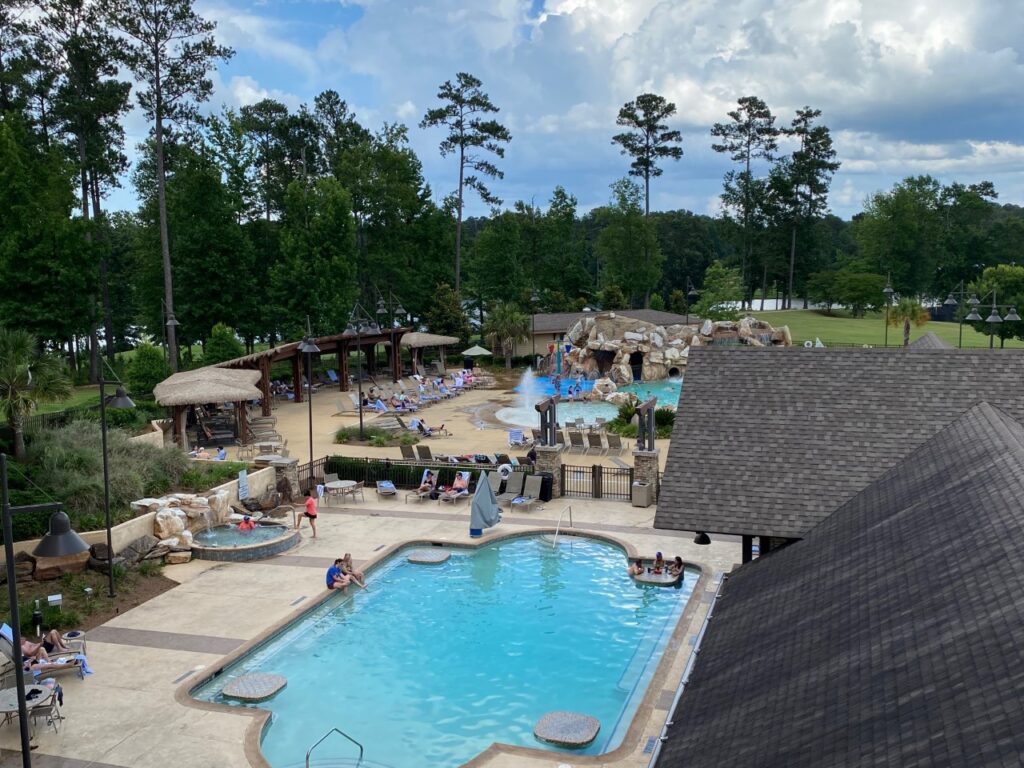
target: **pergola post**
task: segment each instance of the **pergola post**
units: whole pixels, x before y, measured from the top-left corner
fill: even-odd
[[[344,392],[349,390],[349,344],[347,341],[343,343],[339,342],[338,347],[338,358],[339,376],[340,380],[339,384],[340,390]]]
[[[401,350],[399,344],[400,334],[392,333],[391,353],[392,357],[392,368],[393,382],[398,383],[401,378],[402,370],[402,365]]]
[[[173,405],[173,417],[172,432],[175,443],[180,446],[183,450],[187,451],[189,447],[187,443],[184,427],[182,423],[182,414],[185,406],[177,405]]]
[[[302,367],[301,356],[297,352],[292,359],[293,390],[294,396],[294,402],[299,403],[303,402]]]
[[[247,410],[245,401],[239,401],[235,403],[237,429],[238,433],[238,438],[243,444],[247,442],[248,430]]]
[[[361,351],[364,355],[367,361],[368,376],[374,377],[376,373],[376,342],[369,343],[369,352],[365,351],[367,344],[364,342],[361,346]]]
[[[272,415],[272,398],[270,388],[270,360],[266,357],[261,357],[259,361],[259,368],[261,376],[259,386],[261,393],[261,407],[263,416],[268,417]]]

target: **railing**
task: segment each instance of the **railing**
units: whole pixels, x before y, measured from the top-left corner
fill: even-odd
[[[562,465],[562,495],[625,500],[630,500],[634,471],[633,467],[612,467],[597,464],[590,466]]]
[[[569,515],[569,527],[574,527],[572,516],[572,509],[571,505],[567,505],[562,511],[559,516],[556,526],[556,530],[552,542],[552,549],[556,546],[562,520],[567,511]]]
[[[363,759],[364,750],[362,745],[357,741],[344,732],[337,728],[332,728],[307,750],[305,758],[305,767],[309,768],[310,764],[310,755],[321,743],[334,733],[337,733],[359,748],[359,756],[356,764],[357,768],[361,763]]]
[[[378,480],[389,480],[398,488],[417,488],[420,484],[425,470],[433,471],[436,485],[450,485],[454,480],[456,472],[470,471],[470,491],[474,490],[480,471],[491,472],[498,470],[495,465],[471,463],[452,464],[439,461],[420,461],[329,456],[298,466],[300,493],[318,483],[322,483],[326,473],[337,474],[340,479],[361,481],[369,488]],[[514,470],[532,475],[536,468],[531,465],[517,465]]]

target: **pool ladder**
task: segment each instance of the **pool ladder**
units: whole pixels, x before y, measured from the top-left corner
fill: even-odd
[[[359,756],[355,766],[357,768],[362,764],[364,752],[363,745],[341,730],[335,727],[325,734],[307,750],[305,758],[305,768],[310,768],[310,757],[313,751],[323,742],[334,733],[339,734],[350,742],[358,747],[359,751]]]
[[[572,510],[571,505],[567,505],[561,512],[556,525],[556,530],[552,542],[552,548],[556,547],[558,536],[563,518],[567,512],[569,516],[569,527],[574,527],[572,517]]]

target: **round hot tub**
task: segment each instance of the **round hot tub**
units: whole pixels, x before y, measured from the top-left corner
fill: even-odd
[[[196,533],[193,538],[192,554],[194,558],[221,561],[234,561],[241,562],[261,559],[282,553],[296,546],[301,538],[299,532],[281,524],[264,521],[257,524],[255,528],[247,531],[241,530],[234,524],[219,525]]]

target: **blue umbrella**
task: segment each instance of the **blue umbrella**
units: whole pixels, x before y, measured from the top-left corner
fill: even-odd
[[[501,516],[501,509],[493,490],[487,480],[486,473],[482,471],[471,503],[470,537],[481,537],[483,529],[491,527],[500,522]]]

